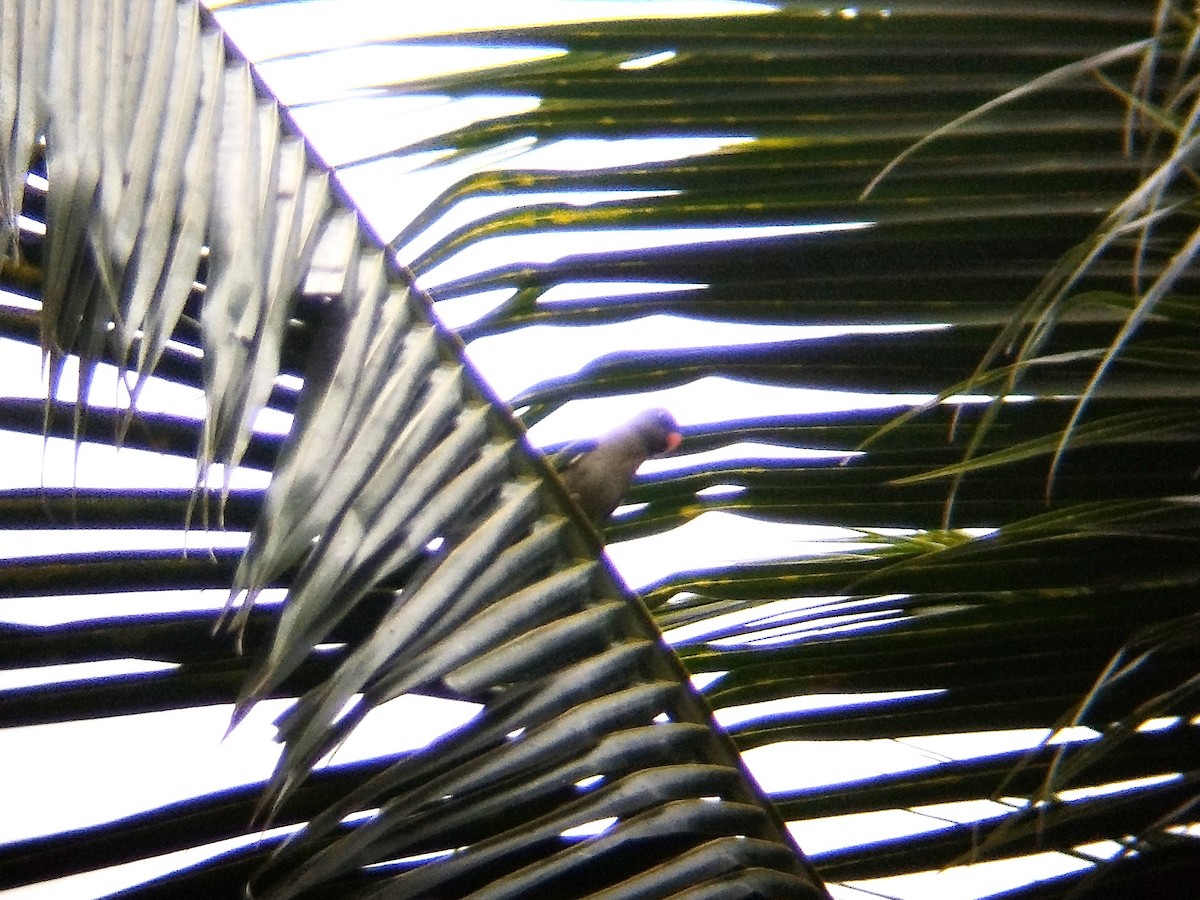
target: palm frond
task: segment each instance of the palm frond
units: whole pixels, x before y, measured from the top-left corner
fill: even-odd
[[[270,488],[196,499],[254,548],[237,568],[239,550],[98,557],[65,553],[7,565],[17,595],[205,584],[251,597],[235,615],[246,655],[234,656],[230,637],[202,640],[218,612],[4,631],[15,660],[144,654],[177,667],[113,683],[20,689],[13,724],[182,705],[305,695],[282,724],[294,752],[263,786],[63,839],[59,847],[108,849],[66,860],[50,841],[23,841],[0,858],[8,885],[132,858],[142,826],[164,828],[149,853],[193,845],[177,823],[194,812],[205,825],[194,841],[246,834],[253,809],[298,830],[133,890],[140,898],[217,890],[400,892],[543,892],[603,873],[596,896],[717,895],[809,891],[780,825],[731,774],[769,754],[787,754],[788,780],[772,794],[827,878],[886,893],[892,876],[1055,849],[1077,871],[1020,893],[1051,898],[1109,883],[1117,893],[1194,875],[1194,670],[1186,643],[1195,589],[1195,298],[1190,147],[1195,33],[1189,11],[1176,4],[954,2],[832,14],[806,2],[759,14],[469,30],[374,42],[376,48],[522,46],[531,57],[510,65],[346,84],[349,97],[522,98],[522,107],[343,153],[342,184],[389,160],[419,171],[427,209],[377,225],[444,314],[490,296],[490,309],[460,327],[469,355],[547,325],[603,329],[662,315],[679,325],[821,327],[809,337],[728,339],[712,346],[588,352],[572,373],[546,371],[504,394],[531,427],[577,405],[711,385],[777,389],[775,410],[721,412],[717,387],[684,423],[689,455],[643,478],[605,532],[613,551],[685,534],[701,520],[769,527],[838,526],[823,555],[788,547],[730,563],[711,551],[658,576],[643,594],[745,757],[739,762],[656,649],[655,629],[635,610],[512,421],[432,321],[422,293],[346,207],[341,188],[298,164],[280,112],[226,102],[210,108],[213,133],[241,121],[239,153],[264,152],[260,168],[208,162],[228,197],[255,208],[219,259],[176,224],[167,250],[133,249],[171,277],[129,263],[45,264],[49,244],[24,223],[6,286],[82,277],[96,302],[64,315],[61,348],[189,384],[229,387],[205,433],[198,417],[132,416],[125,442],[275,469]],[[303,771],[356,727],[367,706],[412,690],[485,703],[473,724],[425,750],[370,764]],[[203,324],[206,297],[171,288],[183,305],[121,306],[105,292],[123,276],[165,287],[241,257],[243,237],[262,262]],[[187,506],[187,483],[164,497],[50,490],[43,503],[84,526],[164,522]],[[94,441],[128,413],[11,401],[0,406],[6,428]],[[834,843],[838,818],[882,810],[951,819],[943,832]],[[548,243],[569,236],[563,252],[450,268],[500,238]],[[599,169],[520,155],[575,141],[614,152]],[[827,747],[848,758],[862,741],[877,750],[865,782],[813,763]],[[251,428],[250,396],[297,420],[287,442]],[[0,514],[23,529],[43,499],[35,491],[6,498]],[[1013,752],[937,750],[974,735],[1025,742]],[[696,139],[631,163],[615,155],[648,138]],[[891,170],[866,202],[857,196],[905,148],[966,115]],[[283,586],[297,593],[280,644],[271,637]],[[801,410],[799,395],[813,389],[842,392],[823,412]],[[609,815],[620,823],[597,838],[572,838],[574,826]],[[287,95],[301,116],[324,108],[325,89]],[[4,333],[37,342],[34,318],[12,312]],[[1125,843],[1107,865],[1092,865],[1102,838]],[[923,762],[907,774],[883,752],[907,749]],[[166,319],[124,332],[115,324],[162,310]],[[643,834],[683,833],[680,846],[643,845]],[[67,229],[54,253],[94,247]],[[200,369],[195,348],[216,335],[221,346]],[[23,202],[36,218],[43,193],[33,178]],[[1140,663],[1118,680],[1103,674],[1132,655]],[[1073,723],[1062,752],[1045,735]],[[216,221],[207,201],[184,224]],[[305,65],[337,58],[308,45]],[[1170,727],[1145,731],[1147,716],[1172,717]],[[82,200],[53,199],[59,219]],[[206,52],[223,50],[202,20]],[[30,119],[10,129],[19,152]],[[721,815],[693,800],[721,796]],[[392,493],[426,484],[393,508]]]
[[[224,637],[207,637],[199,657],[179,648],[179,634],[195,634],[195,617],[167,621],[147,635],[170,660],[166,676],[143,676],[114,695],[109,684],[34,691],[52,714],[14,711],[13,722],[79,717],[88,702],[102,715],[234,700],[234,725],[259,700],[301,690],[301,698],[278,723],[285,748],[273,777],[256,793],[258,813],[296,823],[292,803],[314,767],[371,707],[424,686],[481,703],[481,716],[445,741],[397,760],[349,793],[353,814],[383,806],[363,827],[329,845],[345,810],[308,809],[309,825],[286,844],[286,867],[266,857],[272,840],[243,855],[267,863],[254,877],[267,896],[281,897],[369,872],[364,894],[469,891],[486,883],[492,895],[552,890],[584,872],[591,883],[638,895],[643,871],[665,865],[671,889],[765,878],[789,896],[822,896],[824,891],[632,596],[598,557],[596,538],[506,412],[482,385],[402,270],[361,226],[245,62],[223,47],[221,34],[195,4],[150,0],[137,8],[129,35],[114,27],[116,7],[57,3],[43,44],[22,46],[20,55],[52,60],[48,68],[25,67],[22,79],[44,79],[53,115],[34,122],[45,133],[46,233],[39,321],[54,394],[67,356],[81,360],[77,411],[88,406],[86,385],[103,359],[132,370],[134,395],[148,386],[170,340],[198,357],[207,410],[191,427],[202,489],[214,464],[227,467],[218,512],[230,498],[230,471],[245,459],[285,359],[309,362],[289,436],[276,449],[280,478],[247,500],[257,514],[235,574],[215,549],[200,558],[197,574],[249,595],[236,615],[237,640],[269,645],[249,667]],[[188,561],[175,554],[140,557],[128,551],[57,561],[71,585],[89,577],[94,588],[131,588],[157,567],[174,587],[186,585]],[[49,849],[35,840],[7,848],[8,883],[34,873]],[[648,769],[648,751],[661,743],[658,721],[688,725],[700,745],[672,746]],[[253,834],[242,804],[232,804],[211,822],[210,837]],[[323,649],[370,594],[376,610],[332,656]],[[621,820],[607,835],[579,845],[562,832],[613,813]],[[455,850],[414,869],[376,867],[411,851]],[[751,838],[780,852],[740,860],[720,839]],[[251,608],[264,589],[283,583],[288,599],[262,616]],[[35,564],[9,568],[32,593],[49,587]],[[66,628],[56,645],[77,648],[98,633],[88,624]],[[5,158],[4,183],[25,183],[31,160]],[[35,22],[44,5],[17,3],[11,14]],[[9,634],[18,655],[47,635]],[[621,755],[595,753],[613,735],[627,737]],[[146,71],[105,69],[128,56],[145,61]],[[627,844],[645,851],[616,867],[608,863]],[[103,852],[68,869],[79,872],[114,859]],[[165,130],[153,131],[171,93],[174,104]],[[76,412],[73,439],[84,439],[82,413]],[[551,775],[532,790],[526,782],[534,772]],[[57,406],[46,401],[46,430]],[[133,894],[171,889],[154,883]],[[180,324],[185,310],[199,329]]]

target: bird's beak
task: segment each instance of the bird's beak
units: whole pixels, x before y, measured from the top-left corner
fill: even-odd
[[[680,445],[683,439],[681,434],[677,432],[672,432],[667,435],[666,442],[667,447],[663,455],[669,454],[675,451]]]

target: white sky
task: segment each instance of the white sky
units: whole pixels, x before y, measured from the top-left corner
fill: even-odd
[[[0,731],[1,842],[98,821],[268,775],[277,752],[269,723],[275,712],[263,707],[222,743],[229,710],[220,708]],[[313,47],[349,44],[381,34],[427,33],[456,28],[469,19],[483,29],[523,15],[531,20],[644,13],[650,4],[577,0],[510,3],[448,2],[413,4],[382,0],[317,0],[292,7],[230,12],[223,19],[252,59]],[[814,330],[706,323],[656,316],[639,322],[547,334],[533,327],[523,336],[482,339],[470,347],[471,357],[498,393],[507,397],[542,379],[571,373],[590,358],[618,349],[680,348],[815,336]],[[568,404],[530,432],[542,444],[602,432],[646,406],[667,406],[683,424],[889,402],[824,392],[767,388],[721,379],[706,379],[633,399],[607,398]],[[976,737],[776,745],[748,752],[746,761],[768,789],[796,788],[923,766],[934,761],[1035,745],[1045,733],[1029,731]],[[762,523],[714,512],[666,535],[615,545],[609,554],[631,585],[642,585],[677,570],[719,562],[818,552],[832,539],[853,540],[853,532]],[[454,101],[407,98],[375,103],[370,132],[362,131],[365,100],[297,112],[297,119],[330,162],[362,156],[499,110],[527,108],[532,100]],[[86,447],[75,470],[68,442],[1,435],[0,490],[47,483],[191,485],[192,464],[139,451]],[[369,50],[262,66],[263,74],[286,101],[403,73],[412,79],[477,63],[440,48]],[[380,232],[388,236],[465,171],[460,165],[406,173],[404,163],[381,162],[344,171],[342,182]],[[994,815],[998,804],[978,803],[802,823],[795,828],[800,845],[812,852]],[[838,899],[871,896],[964,900],[1026,882],[1034,869],[1028,864],[997,863],[831,889]],[[405,734],[416,746],[463,720],[469,708],[404,697],[375,715],[337,756],[341,762],[395,747],[396,734]],[[715,148],[717,140],[583,142],[537,149],[520,163],[570,158],[579,164],[675,158]],[[577,248],[576,237],[566,233],[557,240],[508,238],[482,242],[427,275],[426,287],[506,261],[554,259]],[[180,865],[177,857],[4,893],[6,900],[91,898]],[[44,623],[118,610],[97,597],[28,602],[0,601],[0,619]],[[5,341],[0,344],[5,395],[43,396],[37,350]],[[691,232],[587,233],[588,246],[640,246],[696,239]],[[455,225],[496,209],[481,200],[454,210],[415,246],[405,249],[409,258]],[[472,320],[502,296],[447,302],[440,311],[453,326]],[[762,5],[658,0],[653,11],[705,14]],[[200,397],[146,391],[144,408],[202,409]],[[40,553],[38,543],[0,532],[0,556]],[[1082,864],[1061,854],[1045,854],[1037,870],[1042,878]],[[207,608],[224,603],[223,593],[208,591],[179,598],[181,605]],[[106,369],[92,395],[97,402],[112,404],[116,377]],[[189,546],[238,544],[242,536],[217,537],[191,533]],[[27,680],[77,677],[78,671],[37,671],[10,675]],[[28,773],[49,765],[65,776],[51,784]],[[242,472],[234,484],[263,484],[264,473]],[[658,468],[699,461],[686,457],[657,463]],[[840,698],[815,697],[804,704],[832,704]],[[154,609],[162,597],[131,600]],[[60,547],[74,537],[66,531],[54,537]],[[743,447],[725,455],[774,450]],[[799,222],[785,231],[804,232],[812,226]],[[721,715],[728,725],[740,716],[736,710]],[[708,238],[725,240],[731,235],[710,230]],[[572,203],[604,199],[573,195]],[[514,358],[537,363],[517,369]]]

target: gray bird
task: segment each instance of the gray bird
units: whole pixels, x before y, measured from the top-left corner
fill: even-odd
[[[598,525],[608,518],[626,494],[636,470],[648,457],[670,454],[683,442],[677,423],[667,410],[653,409],[642,412],[632,420],[587,445],[573,445],[556,455],[556,463],[568,492],[588,517]]]

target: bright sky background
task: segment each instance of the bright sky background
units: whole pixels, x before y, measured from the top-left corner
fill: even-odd
[[[5,815],[0,818],[0,842],[94,822],[267,775],[277,752],[270,723],[279,705],[264,704],[222,744],[229,710],[220,708],[0,731],[0,789]],[[247,55],[260,59],[317,47],[354,43],[380,34],[427,33],[456,28],[469,19],[483,29],[523,17],[528,21],[647,12],[650,3],[597,0],[401,3],[390,0],[315,0],[293,7],[229,12],[222,19]],[[541,327],[528,329],[519,348],[511,336],[477,341],[468,351],[495,391],[506,398],[541,379],[570,373],[590,359],[616,349],[704,346],[816,336],[814,329],[725,326],[658,317],[636,322],[547,335]],[[603,432],[646,406],[666,406],[685,426],[739,417],[878,404],[879,399],[760,387],[718,378],[633,399],[612,398],[572,403],[534,428],[530,437],[542,444]],[[768,747],[746,753],[747,762],[767,790],[828,783],[927,765],[931,762],[1035,745],[1045,733],[1027,731],[977,738],[946,736],[891,742],[807,743]],[[612,546],[610,556],[633,587],[696,565],[815,551],[815,541],[854,533],[764,524],[713,512],[671,534]],[[365,100],[297,111],[295,117],[330,163],[361,157],[481,116],[530,107],[532,99],[446,101],[420,97],[370,102],[372,128],[363,131]],[[69,442],[0,434],[0,489],[48,484],[190,486],[195,472],[190,462],[134,451],[85,446],[74,469]],[[443,48],[371,49],[261,65],[262,74],[285,101],[331,92],[374,78],[420,77],[480,63]],[[344,170],[342,182],[382,235],[392,235],[441,190],[466,173],[460,165],[407,173],[402,164],[386,161]],[[794,829],[801,847],[814,852],[996,814],[1000,806],[980,802],[804,823]],[[872,896],[964,900],[1028,881],[1030,865],[994,864],[831,889],[838,899]],[[339,762],[373,754],[380,734],[391,752],[400,733],[416,747],[471,715],[468,705],[405,697],[372,716],[337,756]],[[734,134],[725,139],[642,142],[580,142],[536,149],[521,164],[570,159],[581,165],[682,157],[746,138]],[[482,242],[427,274],[426,288],[508,260],[545,261],[575,251],[583,238],[567,233],[555,240],[506,238]],[[5,893],[5,900],[90,898],[174,868],[182,861],[174,858]],[[160,595],[116,606],[105,598],[0,601],[0,619],[42,624],[162,604]],[[0,341],[5,395],[41,397],[43,390],[36,348]],[[589,246],[638,247],[696,239],[692,232],[588,233]],[[496,208],[483,200],[457,208],[401,257],[409,259],[455,225]],[[766,8],[761,4],[657,0],[653,11],[704,14]],[[451,326],[468,322],[504,298],[496,295],[444,303],[438,310]],[[147,390],[144,409],[203,409],[200,396]],[[0,543],[0,556],[36,555],[42,540],[21,543],[10,533]],[[118,393],[114,372],[106,368],[91,396],[109,406]],[[245,536],[190,533],[190,546],[240,544]],[[1082,865],[1061,854],[1044,854],[1043,877]],[[178,598],[182,606],[220,606],[225,594],[209,591]],[[52,786],[26,773],[49,764],[66,775]],[[693,455],[650,463],[644,472],[717,457]],[[28,680],[81,677],[79,671],[13,673]],[[238,472],[234,484],[263,485],[265,473]],[[738,447],[720,457],[765,453],[779,449]],[[499,166],[527,148],[515,145],[496,155]],[[144,540],[172,545],[178,538],[155,532]],[[809,697],[804,705],[839,703],[838,697]],[[748,712],[733,710],[721,717],[729,724]],[[782,231],[802,233],[813,225],[799,223]],[[728,239],[730,235],[710,230],[707,239]],[[572,195],[572,203],[602,199]],[[532,363],[517,369],[514,358]]]

